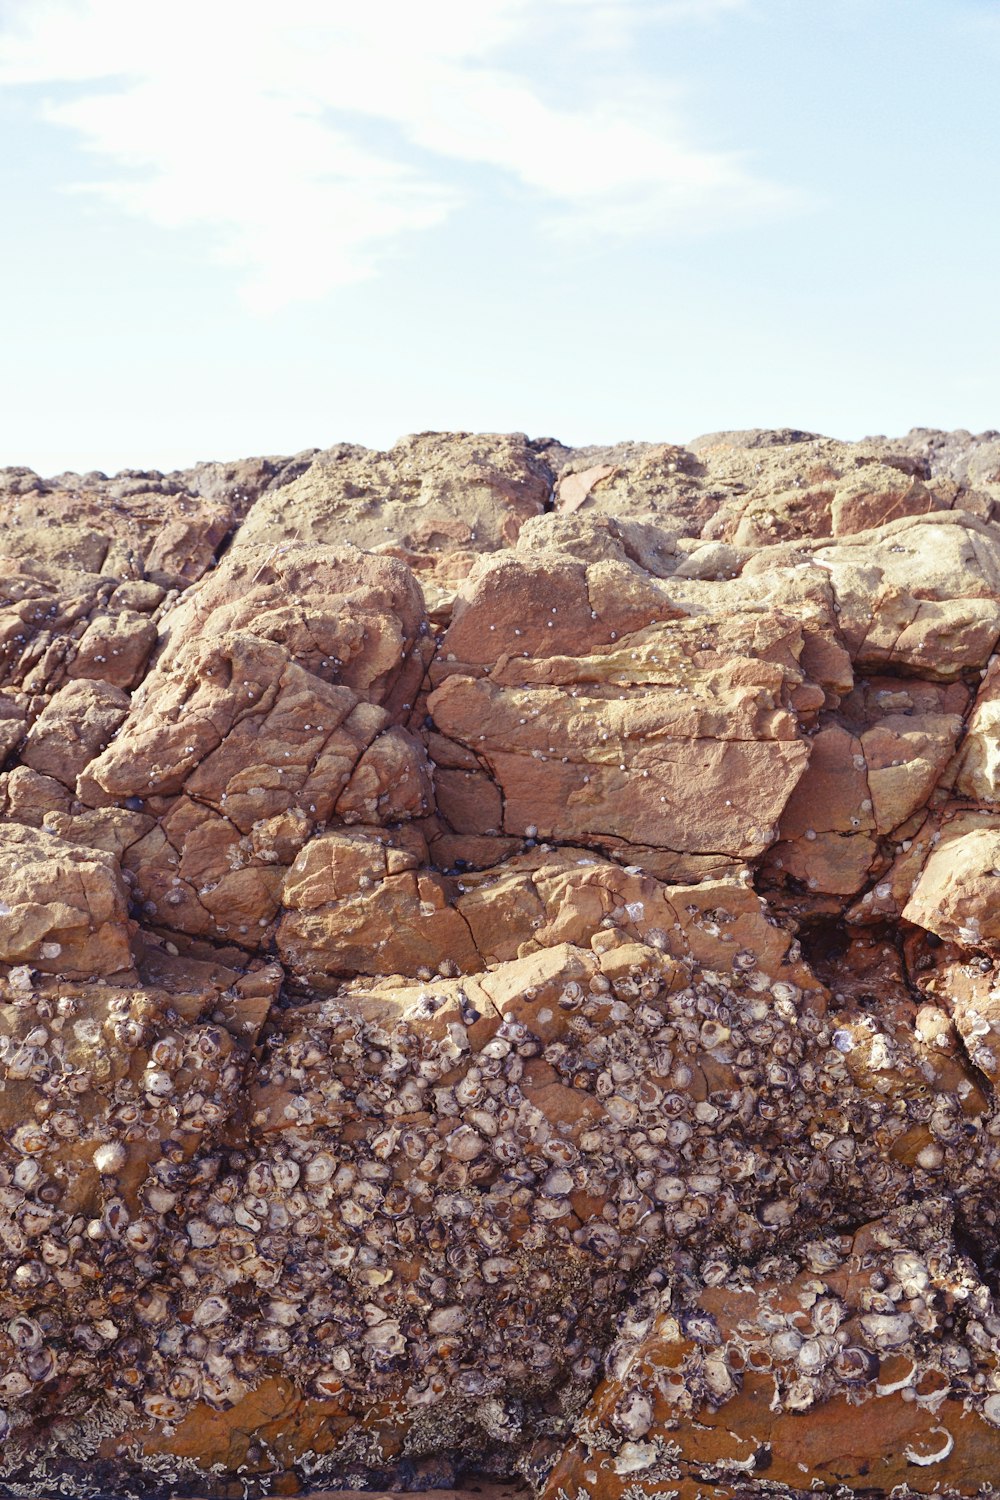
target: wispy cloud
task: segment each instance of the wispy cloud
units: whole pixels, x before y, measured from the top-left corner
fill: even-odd
[[[782,206],[793,195],[754,174],[739,154],[698,148],[664,105],[664,81],[644,73],[634,43],[649,28],[721,18],[744,0],[419,0],[185,0],[150,7],[131,0],[8,0],[0,21],[0,84],[77,85],[39,106],[48,121],[71,128],[108,171],[82,189],[161,226],[208,228],[219,258],[237,268],[246,301],[263,310],[324,295],[337,286],[371,275],[408,235],[440,224],[459,208],[464,188],[459,166],[491,169],[527,191],[542,221],[562,231],[638,235],[714,224]],[[586,110],[551,102],[532,38],[554,30],[567,47],[618,50],[604,82],[596,60],[587,79]]]

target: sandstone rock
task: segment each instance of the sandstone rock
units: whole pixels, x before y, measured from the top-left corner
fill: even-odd
[[[158,826],[128,851],[127,864],[149,915],[181,932],[259,946],[277,913],[285,871],[316,830],[331,819],[393,822],[427,812],[433,791],[423,744],[391,721],[391,712],[409,710],[424,661],[421,596],[408,571],[396,562],[318,549],[308,560],[300,548],[276,555],[249,549],[218,569],[193,599],[170,615],[166,649],[115,742],[88,767],[79,794],[97,806],[110,798],[149,805]]]
[[[554,441],[423,434],[382,455],[347,447],[176,472],[0,477],[0,1284],[0,1489],[17,1495],[91,1494],[420,1493],[512,1477],[540,1500],[754,1500],[765,1493],[985,1495],[1000,1465],[1000,1313],[994,1304],[1000,1014],[994,707],[1000,615],[997,436],[927,433],[848,444],[792,430],[571,450]]]
[[[885,464],[871,463],[850,472],[841,479],[834,492],[831,508],[831,523],[834,536],[842,536],[863,531],[906,516],[924,515],[936,510],[949,508],[946,501],[950,496],[936,495],[917,477]]]
[[[547,464],[525,437],[427,433],[403,439],[385,453],[342,444],[317,455],[301,477],[277,491],[266,492],[252,507],[238,545],[303,543],[339,546],[348,541],[371,551],[386,552],[403,558],[426,580],[433,605],[439,592],[449,597],[455,586],[447,580],[461,578],[477,555],[513,543],[524,520],[543,511],[553,480]]]
[[[780,822],[780,840],[769,852],[764,865],[770,877],[778,881],[790,877],[804,883],[808,889],[840,896],[860,891],[878,862],[879,840],[893,833],[924,807],[950,761],[963,726],[958,714],[867,714],[867,729],[855,720],[852,729],[831,719],[814,737],[809,766],[793,792]],[[898,703],[898,695],[882,693],[880,705]]]
[[[53,696],[28,733],[21,755],[22,764],[41,774],[51,776],[73,790],[78,775],[107,744],[128,714],[128,698],[124,692],[104,681],[84,680],[68,682]]]
[[[146,578],[165,587],[183,586],[201,576],[214,560],[215,553],[233,525],[234,515],[229,506],[186,493],[180,485],[168,486],[172,513],[165,518],[163,492],[153,488],[118,486],[114,500],[107,494],[105,485],[73,477],[72,485],[47,487],[13,497],[0,493],[0,537],[5,555],[106,576]]]
[[[992,886],[1000,877],[1000,827],[998,820],[985,812],[960,815],[942,827],[931,841],[933,847],[903,909],[904,919],[963,946],[997,952],[1000,944],[1000,910]]]
[[[985,667],[1000,629],[1000,549],[989,527],[958,511],[949,515],[918,516],[880,527],[876,533],[863,532],[812,552],[813,564],[828,569],[839,608],[841,631],[858,668],[874,672],[888,667],[944,681],[959,677],[963,669]]]
[[[328,975],[396,973],[414,975],[419,968],[447,959],[462,971],[477,969],[482,964],[465,921],[448,901],[445,882],[434,873],[420,870],[418,859],[410,850],[391,848],[374,835],[358,833],[325,833],[311,840],[290,868],[280,897],[284,911],[275,939],[283,961],[294,974],[317,981]]]
[[[4,814],[9,821],[39,828],[44,825],[47,814],[51,812],[68,813],[72,802],[69,789],[60,781],[50,776],[43,775],[22,764],[0,776]]]
[[[771,841],[770,831],[806,764],[809,748],[800,737],[794,706],[805,716],[823,699],[798,666],[804,642],[800,625],[784,615],[759,612],[746,616],[681,618],[668,587],[631,562],[603,559],[588,566],[557,555],[545,560],[529,547],[525,554],[480,564],[471,576],[431,674],[436,687],[428,705],[440,734],[473,752],[498,789],[503,805],[502,830],[626,851],[629,845],[653,846],[675,853],[751,858]],[[752,785],[758,790],[750,802],[743,795]]]
[[[1000,801],[1000,703],[997,698],[999,661],[992,659],[986,672],[971,714],[955,783],[955,791],[988,806]]]
[[[23,739],[26,726],[25,708],[18,702],[16,695],[0,694],[0,764],[4,763],[18,747]]]
[[[152,621],[133,609],[126,607],[115,613],[103,612],[94,615],[80,639],[68,675],[73,678],[98,679],[121,688],[132,689],[141,681],[157,639],[157,631]]]
[[[339,549],[282,543],[268,548],[240,541],[216,571],[186,597],[165,621],[166,648],[159,664],[164,671],[183,648],[238,630],[283,647],[299,666],[326,682],[349,687],[359,695],[386,706],[411,705],[424,673],[426,626],[421,592],[409,569],[393,559],[374,557],[348,545]]]
[[[0,962],[76,976],[113,974],[131,968],[125,890],[117,860],[96,850],[82,848],[25,827],[11,824],[0,828]]]

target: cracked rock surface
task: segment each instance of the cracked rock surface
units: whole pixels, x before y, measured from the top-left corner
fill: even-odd
[[[747,1500],[757,1496],[988,1496],[1000,1471],[1000,434],[926,432],[849,444],[790,429],[580,449],[517,435],[417,434],[383,454],[351,446],[163,473],[0,477],[0,1495],[166,1497],[424,1492],[562,1500]]]

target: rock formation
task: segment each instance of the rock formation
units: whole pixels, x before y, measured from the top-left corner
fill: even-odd
[[[576,450],[519,435],[421,434],[382,454],[350,446],[170,474],[0,475],[0,1495],[218,1496],[515,1486],[543,1500],[747,1500],[754,1495],[990,1495],[1000,1475],[1000,434],[923,432],[850,444],[791,430]]]

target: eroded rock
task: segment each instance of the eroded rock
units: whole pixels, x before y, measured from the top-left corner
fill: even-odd
[[[509,1481],[544,1500],[746,1500],[755,1495],[987,1495],[1000,1467],[999,973],[996,650],[1000,629],[997,438],[929,433],[846,444],[790,430],[570,451],[552,440],[424,433],[378,455],[349,446],[168,474],[2,476],[0,595],[0,1489],[12,1496],[380,1492]]]

